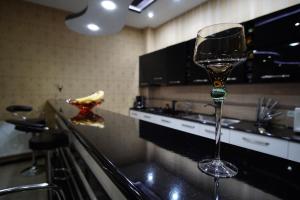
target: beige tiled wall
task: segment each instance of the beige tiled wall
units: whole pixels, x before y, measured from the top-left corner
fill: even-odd
[[[144,36],[141,30],[126,27],[121,32],[114,35],[101,37],[92,37],[84,36],[68,30],[64,23],[64,18],[69,14],[62,11],[41,6],[17,0],[0,0],[0,87],[0,119],[8,117],[5,107],[11,104],[28,104],[33,106],[37,113],[42,109],[47,99],[56,98],[74,98],[88,95],[97,90],[101,89],[105,91],[105,101],[102,107],[106,109],[118,112],[124,114],[128,114],[128,109],[132,104],[134,96],[138,93],[138,56],[144,53]],[[57,85],[63,85],[63,89],[61,93],[58,92]]]

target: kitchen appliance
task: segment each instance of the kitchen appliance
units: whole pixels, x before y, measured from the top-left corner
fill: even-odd
[[[295,108],[294,115],[294,132],[300,132],[300,107],[296,107],[298,108]]]
[[[143,96],[136,96],[136,98],[134,104],[134,108],[142,109],[145,108],[146,104],[145,106],[145,97]]]

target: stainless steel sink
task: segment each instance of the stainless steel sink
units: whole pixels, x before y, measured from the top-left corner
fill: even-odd
[[[195,120],[198,121],[203,122],[201,123],[215,124],[215,117],[213,116],[209,116],[198,114],[191,114],[193,115],[188,115],[182,116],[182,118]],[[241,121],[237,119],[226,118],[222,118],[221,122],[223,126],[227,126],[238,123]]]

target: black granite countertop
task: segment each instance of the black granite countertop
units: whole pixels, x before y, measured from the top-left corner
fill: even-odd
[[[97,127],[82,125],[76,125],[69,120],[78,114],[78,109],[62,101],[48,101],[49,105],[59,116],[89,152],[98,162],[109,176],[122,190],[134,194],[130,199],[156,199],[179,200],[207,199],[240,200],[292,199],[300,193],[299,174],[300,169],[299,164],[263,154],[258,153],[254,154],[241,148],[223,144],[221,150],[221,157],[235,164],[239,169],[238,175],[232,178],[224,179],[216,179],[201,172],[197,166],[197,162],[204,158],[212,156],[214,145],[213,141],[190,134],[179,132],[174,133],[173,129],[163,128],[153,129],[152,124],[133,119],[129,117],[97,108],[93,109],[94,113],[101,117],[103,125]],[[287,165],[294,170],[286,170]]]
[[[240,122],[235,124],[231,124],[230,126],[223,126],[223,128],[226,128],[256,134],[266,136],[278,138],[282,139],[296,142],[300,143],[300,134],[295,133],[291,127],[287,127],[282,125],[278,125],[274,124],[266,128],[264,132],[260,132],[257,127],[255,122],[253,121],[240,120]],[[160,115],[179,119],[184,120],[200,123],[202,122],[196,120],[184,118],[182,117],[181,113],[185,113],[182,111],[177,111],[179,112],[174,114],[170,113],[158,112],[157,109],[143,109],[129,108],[132,110],[143,112]],[[212,125],[210,124],[205,124],[208,125]],[[202,114],[200,115],[204,115],[206,114]]]

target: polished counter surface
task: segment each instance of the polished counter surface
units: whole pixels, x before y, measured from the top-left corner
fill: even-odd
[[[238,175],[233,178],[223,179],[218,179],[208,176],[200,171],[197,166],[197,162],[203,158],[212,157],[214,145],[213,141],[182,132],[157,126],[125,116],[98,108],[94,108],[93,112],[100,117],[101,126],[92,126],[75,123],[71,120],[78,114],[79,110],[63,101],[51,100],[47,102],[53,111],[58,115],[94,158],[99,159],[99,164],[106,172],[123,193],[127,193],[127,199],[164,199],[173,200],[214,199],[234,200],[269,199],[292,199],[300,193],[299,174],[299,164],[274,157],[252,152],[241,148],[225,144],[221,145],[221,157],[237,165],[239,169]]]

